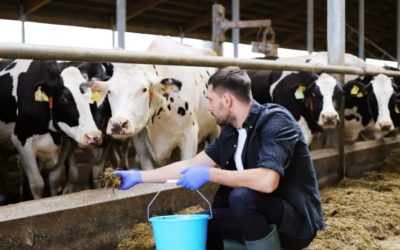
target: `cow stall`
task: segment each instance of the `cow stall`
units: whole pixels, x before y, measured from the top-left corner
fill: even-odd
[[[92,190],[66,195],[9,205],[0,208],[0,238],[5,249],[25,249],[96,248],[114,248],[117,243],[135,223],[146,221],[145,208],[160,186],[144,184],[125,192],[114,190]],[[64,53],[55,48],[40,46],[20,46],[13,48],[5,46],[5,50],[0,47],[0,55],[10,57],[51,59],[60,58],[64,60],[75,60],[81,58],[91,61],[97,61],[110,60],[110,55],[116,56],[111,60],[125,63],[129,62],[205,66],[211,65],[217,67],[233,65],[258,69],[285,69],[302,70],[314,72],[332,72],[362,74],[392,73],[400,76],[399,72],[381,71],[371,71],[367,72],[363,69],[353,67],[333,66],[316,66],[292,63],[279,63],[266,61],[201,57],[183,59],[178,56],[162,56],[153,54],[135,53],[124,51],[103,50],[71,49]],[[337,183],[341,178],[343,173],[347,176],[356,176],[366,170],[379,167],[390,150],[400,144],[398,138],[394,137],[376,141],[360,142],[346,147],[345,162],[347,169],[343,172],[339,154],[335,148],[320,150],[312,152],[318,176],[320,187]],[[156,206],[154,210],[158,213],[174,211],[200,202],[184,190],[171,187]],[[216,188],[211,185],[202,191],[210,198]]]
[[[119,242],[135,224],[147,221],[147,206],[156,193],[160,188],[160,184],[141,184],[128,191],[123,191],[108,189],[89,190],[66,195],[28,201],[6,206],[0,208],[0,234],[1,244],[0,249],[114,249]],[[392,150],[400,145],[400,138],[386,138],[379,141],[358,142],[345,148],[348,177],[357,177],[367,170],[378,169],[382,166],[385,158]],[[200,198],[189,191],[179,188],[171,184],[167,184],[154,205],[153,211],[157,214],[167,214],[203,202]],[[313,160],[315,165],[319,183],[321,188],[338,183],[339,178],[339,155],[335,150],[330,149],[312,151]],[[210,200],[217,187],[213,185],[208,185],[201,190]]]

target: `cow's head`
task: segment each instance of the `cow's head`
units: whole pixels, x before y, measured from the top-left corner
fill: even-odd
[[[325,74],[318,75],[316,74],[305,72],[300,72],[297,74],[293,74],[292,79],[285,80],[290,84],[290,91],[291,95],[290,99],[294,99],[294,101],[287,100],[298,106],[298,109],[302,110],[300,115],[304,117],[311,130],[314,132],[319,131],[323,128],[331,128],[336,127],[339,122],[339,117],[337,111],[342,89],[340,85],[332,76]]]
[[[314,89],[314,95],[318,96],[317,100],[321,103],[317,104],[323,106],[319,115],[318,124],[324,128],[333,128],[337,126],[339,122],[339,116],[337,112],[343,91],[341,86],[339,82],[333,77],[327,74],[323,73],[317,78],[315,85],[319,87]]]
[[[108,82],[108,99],[110,104],[112,115],[108,123],[106,132],[114,138],[119,139],[129,138],[141,131],[146,125],[150,116],[150,107],[151,89],[154,82],[157,82],[157,77],[154,68],[150,65],[116,64],[114,64],[114,70],[113,75]]]
[[[52,124],[56,128],[58,128],[76,141],[80,146],[97,145],[101,143],[102,139],[101,131],[97,128],[90,110],[90,104],[94,102],[93,98],[93,94],[88,86],[90,83],[85,79],[83,77],[80,71],[75,67],[68,67],[61,72],[60,76],[51,82],[42,84],[38,86],[35,92],[35,100],[44,102],[48,102],[51,116]]]
[[[352,109],[360,115],[362,120],[362,125],[365,127],[372,120],[375,124],[374,130],[379,131],[392,131],[394,128],[393,122],[391,118],[391,114],[390,109],[393,109],[396,98],[396,93],[391,79],[385,75],[381,74],[373,77],[368,76],[363,78],[358,78],[345,84],[344,88],[346,95],[346,109]],[[351,118],[345,117],[348,121]]]

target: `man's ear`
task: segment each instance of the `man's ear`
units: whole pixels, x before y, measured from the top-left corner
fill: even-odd
[[[223,101],[226,107],[228,107],[228,108],[232,106],[233,100],[233,96],[229,93],[224,93],[222,97],[223,99]]]

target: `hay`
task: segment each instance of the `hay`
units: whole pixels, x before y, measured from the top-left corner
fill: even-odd
[[[386,249],[381,241],[388,241],[400,235],[400,174],[396,172],[374,172],[366,172],[363,177],[359,179],[345,179],[336,187],[328,188],[324,189],[321,195],[327,227],[325,230],[319,232],[316,238],[306,250],[333,249],[368,249],[375,250]]]
[[[121,177],[112,173],[117,170],[112,167],[107,167],[109,168],[106,168],[100,178],[101,184],[102,187],[107,188],[119,188],[121,185]]]

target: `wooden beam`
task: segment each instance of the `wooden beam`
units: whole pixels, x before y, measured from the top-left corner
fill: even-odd
[[[209,10],[204,12],[200,15],[187,22],[184,26],[184,32],[187,33],[207,25],[211,23],[212,15],[212,11],[210,8]],[[240,8],[244,8],[255,1],[256,0],[248,0],[248,1],[241,3]],[[231,19],[227,17],[231,14],[231,12],[230,8],[226,8],[225,15],[227,16],[224,18]]]
[[[141,1],[136,1],[135,3],[128,6],[127,5],[126,15],[126,19],[127,21],[133,18],[154,7],[165,1],[166,0],[139,0]]]
[[[51,1],[52,0],[24,0],[23,3],[23,7],[25,15],[28,15],[34,12]]]

